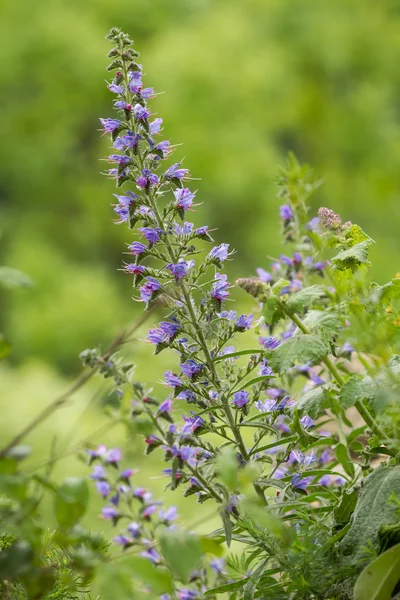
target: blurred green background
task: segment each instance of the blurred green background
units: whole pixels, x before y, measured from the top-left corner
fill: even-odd
[[[1,438],[6,439],[68,383],[80,368],[78,354],[82,349],[110,341],[117,331],[140,314],[143,306],[132,301],[131,278],[118,271],[129,232],[113,224],[111,203],[115,185],[99,174],[104,167],[98,159],[107,154],[109,142],[98,133],[99,117],[112,116],[111,96],[105,86],[108,44],[103,38],[113,24],[122,27],[135,39],[147,76],[146,83],[165,93],[153,101],[154,111],[164,118],[166,139],[185,145],[176,151],[197,178],[198,196],[204,203],[193,217],[197,224],[218,227],[217,242],[228,241],[238,252],[229,269],[231,277],[251,275],[257,266],[268,266],[267,254],[278,254],[279,226],[274,184],[277,168],[290,148],[326,180],[313,203],[326,205],[341,213],[344,219],[358,222],[378,242],[373,251],[375,279],[381,282],[400,270],[400,209],[400,0],[121,0],[2,0],[0,7],[0,128],[2,139],[0,151],[1,263],[21,269],[35,281],[34,289],[1,292],[1,329],[13,343],[13,355],[1,364]],[[39,452],[45,452],[52,435],[83,437],[104,422],[100,411],[88,408],[85,420],[79,416],[98,386],[94,384],[36,434],[34,441]],[[150,348],[138,342],[128,348],[142,380],[157,381],[174,359],[164,354],[149,362]],[[133,454],[137,463],[143,447],[136,439]]]

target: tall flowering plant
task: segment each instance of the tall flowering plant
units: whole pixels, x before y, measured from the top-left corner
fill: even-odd
[[[222,267],[233,253],[227,243],[215,243],[207,226],[196,227],[189,219],[198,199],[187,167],[169,159],[175,148],[161,137],[162,119],[153,115],[149,102],[157,94],[143,83],[144,75],[131,39],[116,28],[107,37],[112,42],[109,90],[114,96],[115,116],[101,119],[102,130],[112,138],[109,175],[116,182],[115,221],[133,231],[123,269],[132,279],[146,314],[163,306],[164,319],[147,333],[147,342],[153,345],[155,354],[169,350],[177,356],[176,366],[164,373],[165,395],[159,400],[145,384],[135,380],[132,364],[115,352],[129,337],[129,331],[119,336],[105,354],[93,349],[81,353],[86,370],[71,387],[31,421],[0,452],[0,590],[4,598],[80,598],[91,590],[97,599],[157,598],[164,600],[217,599],[387,600],[400,597],[400,413],[398,399],[400,368],[400,275],[382,286],[370,281],[370,249],[374,241],[358,227],[325,207],[311,218],[307,199],[321,183],[292,156],[278,178],[281,232],[288,251],[258,268],[256,276],[236,280],[237,294],[248,293],[254,306],[251,314],[238,314],[229,302],[233,287]],[[88,482],[82,478],[67,478],[61,485],[52,481],[51,470],[57,457],[51,455],[43,475],[20,465],[30,450],[19,443],[96,372],[108,379],[122,399],[119,409],[113,411],[114,420],[145,429],[145,454],[156,452],[165,463],[161,468],[167,488],[212,507],[218,529],[200,535],[180,524],[176,506],[164,506],[148,489],[137,486],[135,473],[118,448],[85,444],[84,456],[91,468],[88,479],[104,502],[100,516],[115,527],[112,551],[103,537],[88,532],[80,522],[89,506]],[[40,520],[40,507],[45,494],[52,496],[57,529],[49,536]],[[244,349],[237,346],[242,333],[248,332]]]
[[[226,581],[210,590],[203,579],[169,597],[192,598],[227,593],[232,598],[351,598],[355,577],[374,556],[379,563],[384,548],[395,547],[397,533],[383,543],[382,533],[397,531],[400,469],[397,465],[399,412],[393,402],[393,389],[397,389],[398,360],[394,353],[399,341],[398,298],[400,289],[396,278],[385,286],[368,285],[369,251],[372,241],[357,225],[345,222],[330,209],[321,208],[317,217],[309,218],[306,200],[318,185],[292,156],[278,181],[282,203],[280,213],[284,241],[293,247],[293,253],[274,260],[269,271],[260,266],[255,278],[240,279],[235,283],[254,298],[255,328],[261,345],[251,350],[241,350],[232,345],[238,335],[253,328],[254,314],[237,314],[227,303],[232,287],[222,267],[232,253],[227,243],[214,244],[208,252],[199,250],[199,242],[214,243],[207,226],[197,227],[187,219],[198,202],[188,169],[179,162],[169,163],[174,147],[161,137],[162,119],[153,117],[148,101],[157,94],[143,83],[144,75],[129,37],[115,28],[110,33],[113,80],[109,84],[118,118],[101,119],[103,131],[111,136],[114,151],[107,159],[115,165],[107,172],[124,191],[115,195],[117,222],[127,224],[135,236],[126,249],[132,260],[123,264],[147,310],[161,297],[167,308],[165,320],[149,331],[147,339],[155,348],[155,355],[169,348],[176,353],[179,365],[163,374],[169,393],[161,402],[134,388],[133,416],[146,415],[154,428],[145,441],[147,454],[157,449],[169,465],[164,471],[170,489],[181,489],[186,497],[195,493],[199,502],[216,502],[222,525],[210,538],[230,545],[233,539],[244,547],[243,554],[228,556]],[[105,508],[115,521],[121,516],[116,502]],[[186,401],[188,408],[181,421],[177,416],[179,401]],[[390,457],[375,470],[374,457]],[[371,507],[371,497],[383,507],[379,513]],[[164,561],[171,562],[170,549],[164,545]],[[118,543],[136,543],[118,535]]]

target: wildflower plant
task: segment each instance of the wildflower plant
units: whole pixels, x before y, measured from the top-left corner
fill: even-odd
[[[190,214],[200,202],[189,171],[180,159],[170,159],[176,147],[162,137],[162,119],[153,113],[154,90],[144,83],[145,75],[130,37],[114,27],[106,38],[112,43],[109,90],[114,97],[114,116],[100,119],[103,132],[111,137],[108,175],[116,182],[115,223],[126,225],[132,233],[122,270],[133,280],[136,301],[143,303],[146,312],[163,307],[162,321],[150,329],[145,340],[154,347],[154,355],[169,351],[177,358],[174,366],[163,374],[164,396],[157,398],[152,387],[136,380],[132,364],[120,355],[87,350],[81,354],[84,365],[112,381],[121,405],[111,413],[117,422],[132,423],[145,432],[144,453],[160,457],[160,468],[167,489],[213,508],[219,524],[216,530],[200,535],[181,524],[175,506],[164,506],[148,489],[136,485],[135,470],[125,463],[120,448],[86,447],[90,484],[103,500],[101,518],[114,526],[112,558],[90,545],[79,527],[78,542],[74,537],[80,516],[59,524],[67,530],[70,551],[88,562],[85,584],[93,575],[101,598],[155,597],[164,600],[187,600],[195,598],[341,600],[387,600],[399,594],[400,534],[400,415],[398,397],[400,367],[400,276],[381,286],[370,281],[370,251],[374,241],[357,225],[344,221],[330,209],[320,208],[317,216],[311,215],[308,200],[321,183],[291,155],[277,179],[280,223],[285,252],[258,267],[255,275],[230,282],[223,269],[234,253],[228,244],[215,241],[207,224],[199,227],[190,221]],[[16,512],[24,510],[25,496],[15,498],[8,485],[21,475],[12,454],[31,424],[0,453],[0,483]],[[254,306],[250,314],[237,314],[229,300],[240,295]],[[71,491],[54,488],[57,498],[80,501]],[[16,542],[27,541],[27,533],[22,528],[14,531]],[[247,334],[244,348],[240,348],[242,334]],[[28,597],[37,597],[27,585]]]

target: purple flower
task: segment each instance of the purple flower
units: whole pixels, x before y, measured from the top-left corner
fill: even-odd
[[[124,147],[132,149],[137,146],[138,142],[142,139],[142,136],[131,131],[128,131],[126,135],[125,135],[120,138],[117,138],[121,141],[119,143],[123,145]],[[115,142],[114,145],[115,147]],[[120,149],[122,148],[117,148]]]
[[[235,392],[234,395],[232,403],[239,408],[241,408],[246,405],[249,401],[249,393],[244,390],[240,390],[242,391]]]
[[[105,519],[112,520],[116,519],[119,515],[118,511],[113,507],[107,506],[102,509],[102,515]]]
[[[346,480],[343,477],[339,476],[335,478],[334,483],[337,485],[342,486],[346,484]]]
[[[139,275],[143,274],[146,270],[146,268],[145,267],[141,265],[137,265],[133,263],[129,263],[124,266],[124,270],[125,272],[130,274]]]
[[[178,592],[178,596],[179,600],[193,600],[197,598],[199,598],[199,594],[197,591],[191,590],[184,588],[186,589],[182,589]]]
[[[140,294],[142,301],[146,302],[146,303],[150,302],[153,298],[155,294],[160,291],[161,285],[158,280],[152,277],[146,277],[146,282],[143,286],[139,288]]]
[[[242,315],[236,320],[235,325],[235,330],[241,332],[243,332],[249,329],[250,329],[253,319],[253,314],[249,314],[251,315]]]
[[[202,226],[196,229],[195,231],[195,235],[200,238],[208,241],[212,241],[212,239],[208,231],[209,227],[209,226],[205,225],[207,226]]]
[[[133,469],[125,469],[120,473],[119,478],[121,480],[128,481],[129,479],[135,472]]]
[[[163,232],[161,228],[157,227],[156,228],[148,227],[140,227],[142,228],[138,228],[138,230],[146,239],[149,243],[154,244],[160,240],[160,237]]]
[[[184,210],[188,210],[192,205],[195,194],[190,191],[189,188],[179,188],[173,192],[176,199],[177,203],[176,205],[178,209]]]
[[[308,429],[314,427],[315,425],[315,423],[313,419],[307,415],[306,415],[300,419],[300,422],[304,428],[304,429]]]
[[[259,369],[259,376],[273,376],[274,374],[273,370],[271,368],[268,363],[268,361],[267,359],[263,359]]]
[[[280,467],[275,470],[274,477],[277,479],[281,479],[287,475],[287,468],[284,467]]]
[[[103,496],[103,498],[106,498],[109,494],[111,490],[110,485],[105,481],[96,481],[96,488],[99,494]]]
[[[231,311],[223,311],[218,314],[219,317],[222,318],[226,319],[230,321],[236,318],[237,316],[237,312],[233,310],[229,310]]]
[[[183,386],[182,385],[182,383],[178,376],[177,376],[170,370],[166,372],[165,371],[164,376],[166,383],[169,387],[174,387],[174,388]]]
[[[194,226],[193,223],[188,222],[184,222],[183,225],[181,225],[177,223],[174,224],[174,231],[176,235],[183,236],[187,236],[192,234]]]
[[[128,525],[127,530],[134,539],[136,539],[139,537],[140,533],[140,526],[139,524],[135,522],[132,522]]]
[[[316,231],[318,228],[320,219],[317,217],[315,217],[311,219],[307,225],[307,228],[312,231]]]
[[[185,423],[182,427],[180,432],[182,436],[189,435],[193,434],[196,430],[200,428],[204,425],[204,421],[200,416],[192,417],[187,417],[183,416]]]
[[[229,254],[229,244],[224,243],[217,246],[213,247],[209,253],[208,260],[213,263],[220,267],[222,263],[226,260]]]
[[[130,80],[129,87],[130,91],[134,94],[138,94],[142,88],[142,83],[141,79],[142,75],[141,71],[133,71],[129,73]]]
[[[150,504],[144,508],[141,514],[142,517],[146,519],[150,519],[151,515],[153,515],[158,509],[158,505],[156,504]]]
[[[270,336],[271,337],[261,338],[260,337],[260,341],[264,348],[271,350],[277,348],[280,344],[281,342],[274,337]]]
[[[296,252],[294,252],[293,257],[293,263],[296,265],[300,265],[302,262],[302,257],[300,253]]]
[[[283,205],[281,206],[280,207],[280,216],[282,219],[286,221],[291,221],[289,220],[293,219],[293,213],[291,207],[288,205]]]
[[[156,564],[160,562],[160,556],[154,548],[148,548],[150,549],[141,552],[140,555],[141,556],[148,559],[149,560],[154,564]]]
[[[147,108],[139,104],[136,104],[133,108],[133,112],[136,119],[136,120],[140,121],[144,121],[148,119],[151,113]]]
[[[144,439],[146,440],[144,440],[147,445],[146,453],[148,454],[154,450],[158,447],[162,445],[162,440],[153,434],[150,434],[149,436]]]
[[[162,118],[156,118],[154,121],[149,124],[149,126],[150,134],[153,135],[157,134],[160,131],[163,120]]]
[[[330,485],[331,479],[330,475],[328,474],[326,474],[322,476],[319,481],[319,484],[325,487],[327,487]]]
[[[172,274],[175,278],[176,281],[179,281],[188,274],[188,272],[195,264],[193,260],[185,261],[182,258],[178,260],[178,263],[174,264],[171,263],[165,266]]]
[[[88,449],[87,452],[91,458],[91,461],[97,458],[103,458],[106,456],[107,450],[106,446],[102,445],[99,445],[97,449],[95,450]]]
[[[117,85],[114,83],[108,85],[108,88],[111,92],[119,95],[123,95],[125,90],[124,86],[122,85]]]
[[[120,127],[121,123],[120,121],[115,119],[107,118],[106,119],[100,118],[100,121],[103,127],[104,132],[107,133],[112,133]]]
[[[176,179],[181,180],[188,175],[189,172],[188,169],[182,168],[180,168],[181,163],[176,163],[170,167],[165,173],[165,178],[170,179]]]
[[[105,458],[106,462],[110,463],[111,464],[115,464],[115,465],[121,460],[122,456],[121,452],[119,448],[115,448],[108,450]]]
[[[182,446],[179,451],[179,455],[181,459],[183,462],[187,462],[193,466],[194,466],[195,462],[194,459],[197,453],[197,450],[191,446]]]
[[[90,478],[96,481],[100,480],[105,479],[106,475],[104,467],[100,465],[96,465],[93,467],[93,471],[90,477]]]
[[[129,105],[123,100],[118,100],[114,102],[114,107],[117,109],[122,110],[126,109],[131,110],[131,105]]]
[[[125,166],[131,162],[131,160],[129,156],[116,154],[113,154],[108,157],[109,162],[115,162],[121,166]]]
[[[291,484],[293,488],[297,490],[301,490],[305,491],[308,485],[312,482],[313,478],[311,477],[304,477],[303,479],[301,474],[296,474],[292,477],[291,482]]]
[[[185,363],[181,364],[181,369],[183,374],[187,377],[191,379],[193,379],[198,376],[203,369],[204,365],[200,363],[196,363],[193,359],[188,359]]]
[[[119,535],[113,538],[114,543],[115,543],[124,547],[126,547],[132,544],[132,541],[126,536],[122,534]]]
[[[129,245],[128,244],[128,248],[132,253],[132,254],[137,256],[146,252],[147,248],[147,246],[140,242],[136,241]]]
[[[171,342],[174,338],[181,327],[181,326],[175,318],[174,320],[170,321],[165,321],[161,322],[158,328],[154,328],[149,331],[147,338],[151,343],[158,344]]]
[[[257,409],[261,412],[270,412],[275,409],[276,401],[271,399],[272,400],[266,400],[264,401],[258,400],[255,405]]]
[[[225,507],[225,511],[228,513],[232,513],[234,510],[238,505],[239,501],[238,502],[238,498],[236,495],[232,495],[229,499],[227,504]]]
[[[142,169],[141,174],[140,176],[136,178],[136,182],[138,186],[142,189],[145,189],[158,184],[159,183],[159,179],[157,175],[153,173],[148,169]]]
[[[160,416],[161,415],[168,413],[172,410],[172,401],[170,397],[169,397],[163,402],[162,402],[158,408],[157,412]]]
[[[270,273],[266,271],[262,268],[257,268],[256,271],[260,280],[267,283],[273,281],[273,277]]]
[[[156,150],[161,151],[163,158],[166,158],[168,155],[169,154],[171,145],[169,141],[167,140],[166,140],[159,142],[155,147]]]
[[[224,559],[220,559],[216,558],[210,562],[210,567],[218,574],[224,574],[225,563]]]
[[[185,400],[189,403],[191,403],[195,402],[196,398],[194,393],[190,390],[183,390],[178,394],[177,399],[184,400]]]
[[[224,301],[229,297],[229,292],[227,291],[230,286],[227,280],[227,275],[218,273],[215,276],[216,281],[214,283],[211,290],[210,295],[213,300],[219,304]]]
[[[153,88],[149,87],[150,88],[146,88],[142,89],[141,94],[142,98],[146,99],[146,100],[154,96],[155,95],[154,90]]]

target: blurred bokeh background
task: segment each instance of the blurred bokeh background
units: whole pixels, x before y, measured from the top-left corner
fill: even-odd
[[[119,271],[128,232],[112,223],[113,183],[99,174],[104,165],[98,159],[108,153],[108,141],[99,135],[99,117],[111,116],[111,96],[105,85],[108,44],[103,38],[113,24],[122,27],[135,39],[147,76],[146,83],[165,93],[153,101],[154,111],[164,118],[166,139],[185,145],[176,150],[196,178],[202,204],[193,220],[219,228],[215,239],[231,243],[238,253],[229,268],[232,277],[254,274],[256,266],[268,266],[267,254],[276,253],[279,234],[274,178],[288,150],[294,150],[301,161],[310,163],[326,182],[312,202],[332,207],[346,219],[358,222],[377,242],[373,252],[375,280],[382,282],[400,270],[400,66],[400,2],[396,0],[336,0],[330,3],[319,0],[97,0],[2,0],[0,7],[0,128],[1,136],[0,155],[1,263],[23,270],[34,282],[33,289],[1,291],[1,329],[14,346],[11,356],[1,364],[0,434],[3,440],[65,387],[80,370],[78,353],[85,348],[108,343],[119,330],[142,312],[142,306],[132,301],[131,278]],[[87,436],[104,422],[99,406],[105,401],[101,393],[90,402],[100,383],[96,381],[32,437],[38,452],[46,453],[53,433],[65,440]],[[150,348],[139,342],[128,347],[142,380],[157,381],[172,358],[164,354],[149,362]],[[136,462],[141,462],[142,443],[136,439],[131,447]]]

